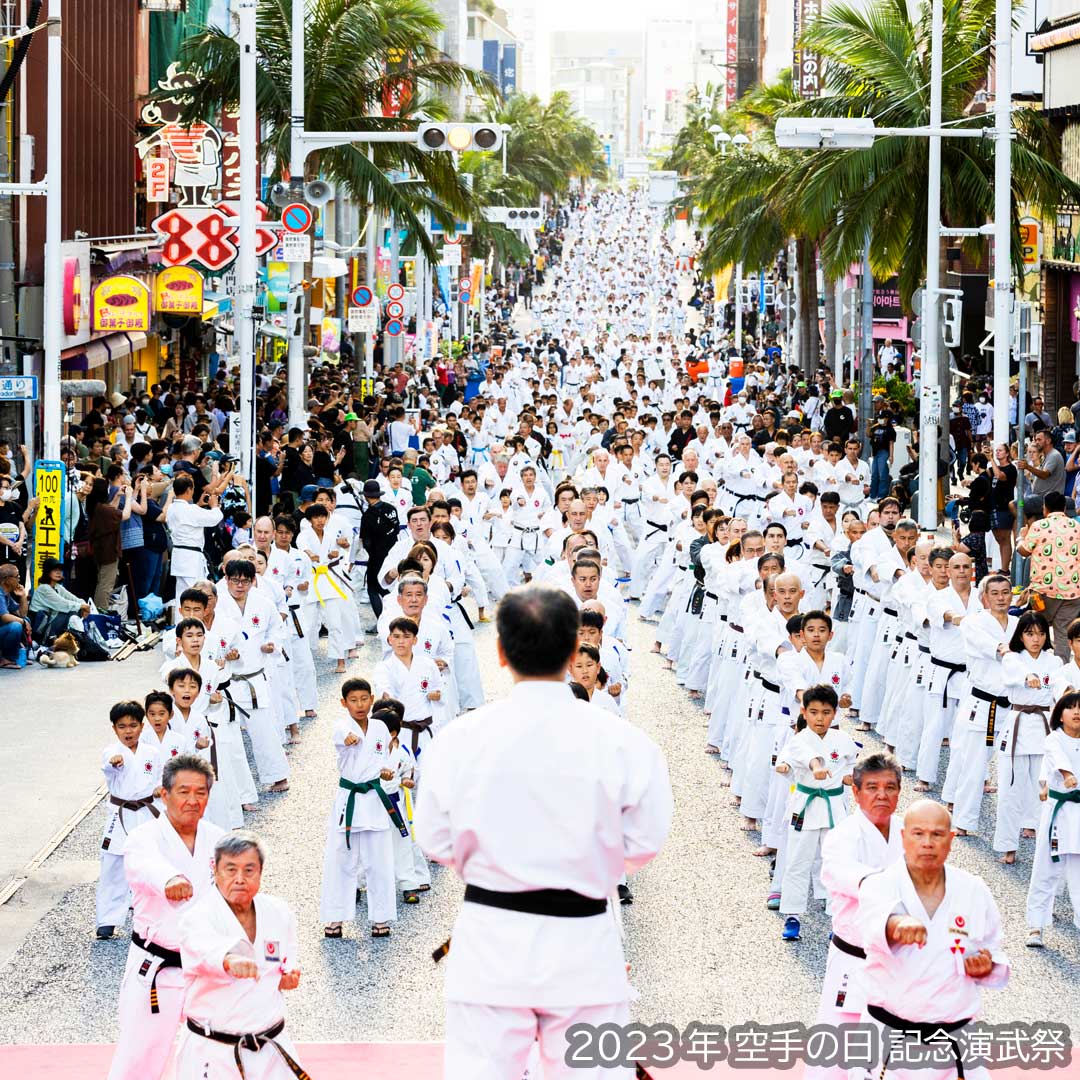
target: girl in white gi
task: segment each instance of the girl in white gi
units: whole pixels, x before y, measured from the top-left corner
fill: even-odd
[[[498,495],[498,505],[490,505],[482,518],[489,529],[488,538],[492,551],[501,561],[505,576],[505,568],[508,561],[509,550],[513,535],[512,522],[511,493],[509,488],[502,488]]]
[[[412,904],[419,902],[419,893],[430,891],[431,886],[429,865],[413,836],[413,821],[419,772],[419,764],[413,756],[407,741],[401,741],[401,718],[397,711],[381,701],[376,704],[373,716],[384,723],[390,735],[388,766],[393,773],[393,778],[384,784],[384,789],[397,809],[407,830],[406,834],[390,828],[393,843],[395,880],[403,895],[403,903]]]
[[[805,912],[812,869],[820,854],[821,843],[831,828],[847,815],[847,798],[844,788],[852,783],[850,771],[858,755],[858,749],[850,737],[832,726],[838,705],[838,695],[830,685],[810,687],[803,695],[798,731],[787,743],[778,757],[776,771],[783,774],[792,773],[794,782],[787,807],[792,820],[788,828],[786,863],[781,890],[780,910],[786,917],[783,933],[784,940],[798,940],[800,933],[799,915]]]
[[[297,1051],[285,1032],[283,991],[297,988],[300,978],[296,917],[285,902],[273,896],[259,893],[264,860],[263,846],[251,832],[226,834],[215,846],[213,864],[214,886],[185,913],[180,924],[180,954],[187,987],[185,1010],[188,1019],[176,1054],[176,1080],[199,1080],[240,1075],[245,1080],[289,1080],[306,1074],[296,1059]]]
[[[160,779],[165,764],[171,757],[175,757],[185,752],[186,740],[181,734],[171,729],[169,724],[173,710],[173,703],[170,695],[162,691],[152,691],[144,698],[145,722],[140,738],[140,744],[150,744],[157,752],[157,760],[154,783],[155,804],[160,810]]]
[[[603,692],[616,704],[619,714],[625,716],[628,684],[628,658],[622,646],[614,639],[605,640],[603,632],[606,618],[602,605],[597,601],[587,601],[580,613],[581,622],[578,639],[583,643],[592,645],[598,650],[601,666],[607,677]]]
[[[1038,828],[1027,901],[1028,947],[1043,947],[1043,929],[1051,925],[1055,897],[1063,874],[1069,889],[1074,923],[1080,929],[1080,750],[1080,693],[1072,692],[1062,697],[1055,706],[1050,721],[1051,731],[1045,742],[1040,783],[1040,799],[1044,800],[1041,819]]]
[[[1056,697],[1054,686],[1063,662],[1050,649],[1049,627],[1044,616],[1036,612],[1026,612],[1019,619],[1002,664],[1004,685],[1012,707],[1007,719],[1001,726],[997,742],[998,792],[994,850],[1004,853],[999,861],[1006,864],[1015,863],[1017,841],[1022,829],[1030,830],[1038,819],[1039,780],[1046,738],[1049,733],[1049,717]]]
[[[276,647],[273,653],[266,655],[265,670],[269,681],[279,729],[285,742],[295,741],[299,736],[299,719],[303,711],[299,701],[293,676],[292,653],[290,646],[292,635],[288,620],[287,599],[280,581],[269,572],[269,562],[265,554],[259,551],[252,551],[251,558],[256,568],[257,586],[265,592],[282,618],[275,624],[273,637]]]
[[[415,651],[418,627],[414,620],[403,617],[390,622],[388,638],[392,655],[382,660],[376,666],[374,680],[376,696],[399,699],[406,707],[401,726],[411,732],[411,748],[415,757],[419,758],[433,736],[433,728],[441,726],[443,718],[441,705],[442,676],[433,659]]]
[[[112,938],[115,927],[125,922],[130,901],[124,866],[124,850],[128,835],[136,826],[157,816],[154,797],[160,775],[158,747],[141,739],[145,712],[137,701],[121,701],[110,709],[113,738],[102,752],[102,768],[109,794],[106,804],[107,815],[100,852],[100,870],[96,893],[96,922],[98,938]]]
[[[357,878],[361,868],[366,873],[368,913],[372,937],[390,936],[389,923],[397,918],[394,876],[394,850],[390,829],[408,832],[381,784],[395,779],[390,760],[390,735],[383,721],[369,715],[375,700],[369,683],[362,679],[349,679],[343,684],[341,701],[344,711],[333,728],[333,738],[340,780],[328,819],[320,907],[326,938],[341,938],[343,921],[355,919]]]

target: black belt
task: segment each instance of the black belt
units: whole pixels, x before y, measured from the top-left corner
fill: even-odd
[[[967,671],[966,664],[958,664],[950,662],[931,656],[931,662],[936,666],[948,669],[950,673],[947,677],[943,688],[942,701],[942,707],[947,708],[947,694],[949,681],[956,673]]]
[[[184,550],[193,551],[204,555],[204,548],[200,547],[184,545],[179,545],[174,543],[172,546],[172,550]]]
[[[897,610],[886,608],[883,609],[884,614],[897,618],[900,616]]]
[[[628,505],[633,505],[639,503],[641,500],[640,496],[637,498],[622,498],[622,503]]]
[[[608,902],[606,898],[598,899],[584,896],[571,890],[557,889],[544,889],[516,892],[493,891],[471,884],[466,886],[464,897],[465,901],[487,906],[531,914],[570,918],[589,917],[602,914],[607,910]]]
[[[743,627],[732,622],[729,625],[731,629],[739,633],[743,633],[744,631]]]
[[[456,606],[471,631],[476,628],[475,627],[462,602],[463,597],[459,596],[451,601],[452,606]]]
[[[240,1078],[247,1080],[240,1054],[241,1048],[257,1053],[268,1044],[274,1047],[297,1080],[310,1080],[309,1075],[276,1040],[285,1028],[284,1018],[262,1032],[240,1034],[215,1031],[209,1027],[188,1016],[187,1021],[188,1029],[199,1036],[234,1047],[234,1058]]]
[[[159,1014],[159,1009],[156,979],[161,970],[165,968],[178,968],[182,966],[181,955],[179,951],[165,948],[143,938],[138,933],[132,931],[132,942],[140,949],[162,960],[150,983],[150,1006],[152,1014]],[[148,969],[148,962],[144,961]]]
[[[304,635],[301,623],[297,614],[300,605],[295,605],[289,604],[288,607],[298,638],[302,639]]]
[[[660,532],[667,533],[669,529],[668,524],[658,524],[646,518],[646,523],[653,531],[645,538],[650,540],[655,533]]]
[[[905,632],[904,637],[909,640],[917,641],[917,635],[909,632]]]
[[[704,594],[706,597],[718,602],[720,598],[717,594],[704,589]]]
[[[852,944],[841,938],[834,932],[831,936],[831,943],[840,951],[850,956],[860,959],[866,959],[865,951],[860,947]]]
[[[930,654],[930,650],[929,646],[919,644],[918,648],[921,653]],[[918,638],[913,638],[916,640]]]
[[[959,1044],[951,1035],[968,1024],[971,1018],[967,1018],[957,1021],[917,1022],[904,1019],[893,1014],[878,1005],[868,1004],[867,1010],[871,1017],[892,1030],[916,1037],[920,1043],[926,1044],[948,1042],[951,1046],[956,1065],[958,1080],[964,1080],[965,1075],[963,1060]],[[889,1050],[884,1064],[887,1069],[893,1048],[893,1041],[889,1039]]]
[[[777,684],[771,682],[760,676],[758,676],[764,689],[779,694],[781,691],[781,687]]]

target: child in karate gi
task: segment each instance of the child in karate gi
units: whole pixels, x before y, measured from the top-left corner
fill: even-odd
[[[434,660],[427,656],[415,652],[418,630],[417,622],[405,617],[400,617],[391,621],[387,639],[392,654],[376,665],[374,683],[376,696],[398,698],[404,705],[402,728],[411,731],[410,747],[414,756],[419,760],[424,748],[431,740],[434,726],[442,721],[441,701],[442,676]]]
[[[140,739],[140,744],[148,744],[157,751],[157,760],[154,778],[155,805],[161,810],[161,775],[165,764],[170,758],[186,752],[186,738],[169,727],[173,709],[173,701],[170,695],[162,691],[152,691],[144,698],[145,723]]]
[[[430,872],[426,858],[414,839],[412,824],[415,806],[419,767],[408,745],[400,739],[401,718],[397,710],[389,708],[387,701],[379,701],[373,715],[384,723],[390,735],[388,763],[395,776],[383,786],[397,808],[408,830],[408,836],[391,830],[394,850],[394,863],[396,883],[403,893],[403,901],[407,904],[419,903],[419,893],[430,891]]]
[[[812,869],[820,856],[821,844],[829,830],[848,813],[845,787],[852,784],[851,769],[858,755],[858,748],[850,737],[833,726],[839,699],[832,685],[811,686],[804,692],[797,731],[779,754],[776,771],[782,774],[791,774],[794,784],[788,799],[788,812],[791,816],[787,837],[786,862],[781,889],[780,910],[786,917],[783,933],[784,940],[798,940],[800,933],[799,915],[806,911]]]
[[[1015,863],[1018,835],[1032,836],[1039,817],[1039,783],[1045,742],[1049,732],[1049,719],[1056,697],[1054,687],[1063,664],[1050,649],[1049,627],[1044,615],[1027,611],[1019,619],[1007,652],[1002,659],[1002,678],[1012,707],[1001,726],[997,742],[998,784],[996,824],[993,847],[1003,854],[999,861],[1007,865]],[[983,777],[972,777],[974,783]]]
[[[607,682],[607,677],[601,665],[599,650],[592,644],[580,642],[569,671],[570,678],[584,688],[589,695],[591,703],[615,715],[620,715],[617,703],[603,688],[603,684]]]
[[[605,640],[603,630],[606,618],[602,612],[590,606],[597,602],[587,601],[580,613],[579,641],[584,644],[590,644],[598,650],[601,666],[607,677],[604,693],[611,698],[617,706],[620,714],[625,716],[626,706],[627,674],[625,668],[626,661],[622,646],[618,645],[613,639]]]
[[[326,838],[320,908],[326,938],[342,938],[342,922],[356,918],[357,879],[361,868],[366,874],[368,914],[373,938],[389,937],[390,923],[396,919],[396,900],[394,878],[394,852],[391,829],[408,835],[408,830],[381,784],[396,778],[390,763],[390,735],[383,721],[370,715],[374,701],[371,684],[358,678],[344,682],[341,701],[344,711],[334,726],[333,737],[340,780],[326,824]]]
[[[114,736],[102,752],[102,768],[107,786],[106,820],[100,852],[100,870],[96,893],[96,935],[102,939],[112,938],[115,927],[124,923],[130,902],[130,896],[124,869],[123,853],[127,837],[134,828],[156,816],[158,812],[154,806],[154,793],[160,771],[157,766],[158,750],[152,743],[141,741],[145,709],[136,701],[122,701],[112,707],[109,714]]]
[[[1063,873],[1068,886],[1073,910],[1073,924],[1080,928],[1080,771],[1080,693],[1072,692],[1061,698],[1055,706],[1050,721],[1051,732],[1046,741],[1040,780],[1043,809],[1038,828],[1027,901],[1028,947],[1043,947],[1043,929],[1051,925],[1055,898]]]

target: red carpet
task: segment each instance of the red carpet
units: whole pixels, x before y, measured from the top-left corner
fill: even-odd
[[[442,1073],[442,1046],[437,1043],[325,1043],[308,1044],[300,1043],[300,1062],[315,1080],[400,1080],[404,1074],[421,1080],[440,1080]],[[112,1045],[100,1044],[0,1045],[0,1075],[17,1080],[100,1080],[107,1074],[112,1052]],[[706,1072],[711,1080],[747,1080],[751,1077],[799,1080],[800,1069],[765,1071],[732,1068],[725,1063],[719,1063]],[[992,1080],[1080,1080],[1080,1065],[1049,1072],[1040,1070],[1029,1071],[1013,1068],[992,1071]],[[683,1064],[656,1074],[667,1080],[687,1080],[706,1074],[692,1065]]]

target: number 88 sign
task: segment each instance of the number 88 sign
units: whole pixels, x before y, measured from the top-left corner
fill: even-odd
[[[175,208],[154,220],[151,228],[164,239],[162,261],[168,265],[185,265],[196,263],[211,271],[219,271],[237,259],[238,251],[233,239],[237,231],[237,225],[221,209],[214,207]]]

